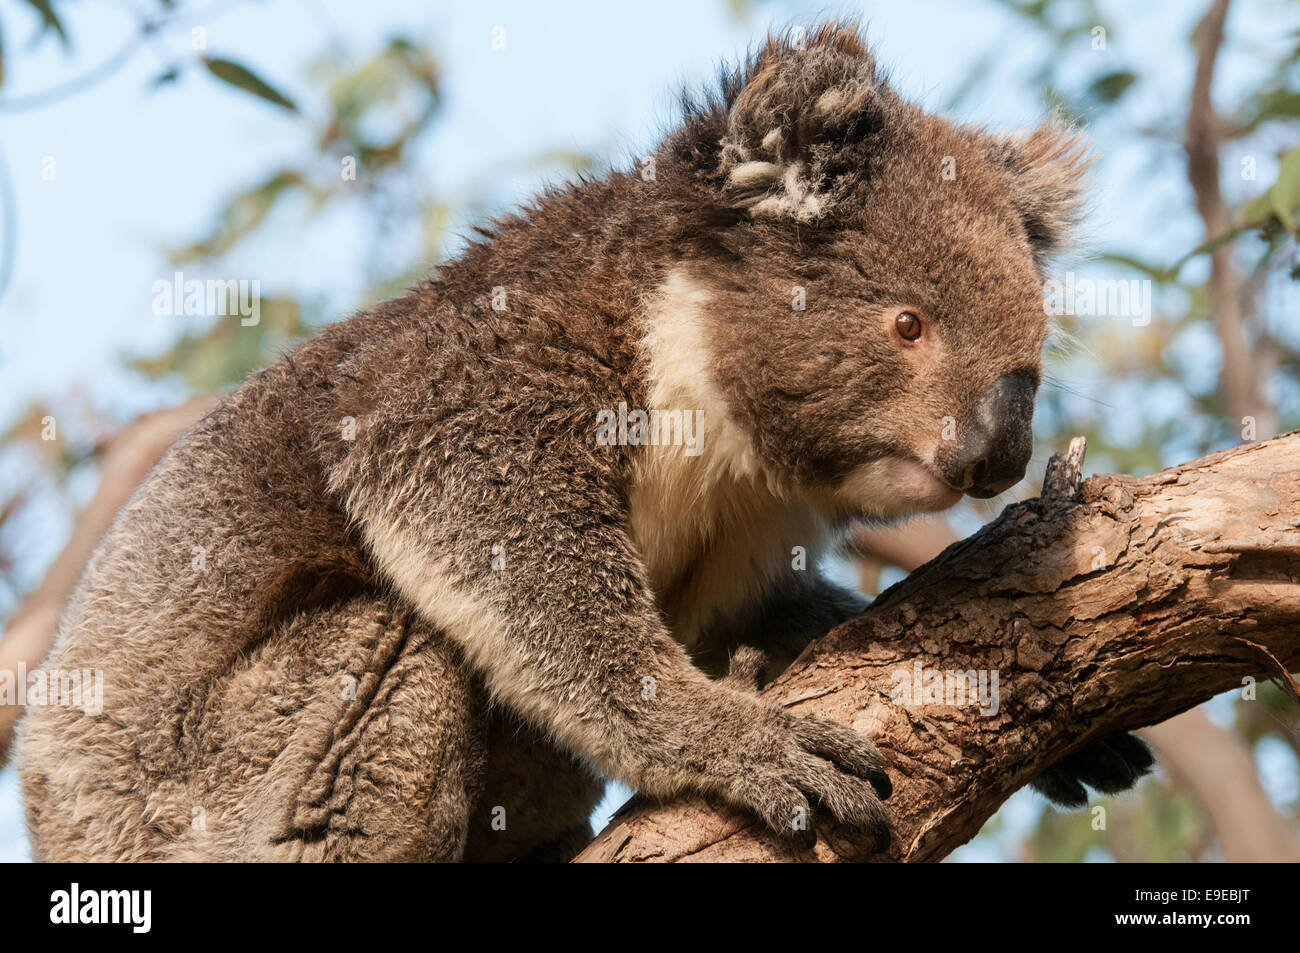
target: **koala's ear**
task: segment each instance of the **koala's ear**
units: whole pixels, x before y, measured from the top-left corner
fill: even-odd
[[[789,217],[803,221],[822,217],[847,186],[849,177],[862,174],[864,165],[857,153],[880,122],[889,93],[877,73],[875,61],[853,24],[826,23],[810,33],[797,27],[769,40],[736,78],[736,89],[729,99],[719,170],[725,201],[734,208],[745,209],[754,217]]]
[[[992,137],[991,148],[995,161],[1003,165],[1009,174],[1012,202],[1022,220],[1039,266],[1070,241],[1072,231],[1080,220],[1084,204],[1088,172],[1093,160],[1088,151],[1089,142],[1081,132],[1057,118],[1051,118],[1032,131]]]

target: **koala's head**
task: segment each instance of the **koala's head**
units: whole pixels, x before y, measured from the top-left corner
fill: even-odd
[[[883,515],[946,508],[965,494],[988,498],[1020,481],[1031,455],[1031,422],[1048,322],[1044,312],[1041,269],[1077,216],[1085,161],[1078,136],[1052,122],[1029,134],[1003,136],[950,123],[902,100],[885,82],[855,29],[829,24],[809,33],[794,31],[771,41],[727,81],[719,101],[694,111],[670,146],[679,160],[692,162],[705,196],[711,237],[690,268],[709,288],[705,322],[711,370],[731,413],[767,464],[803,486],[821,489],[847,509]]]

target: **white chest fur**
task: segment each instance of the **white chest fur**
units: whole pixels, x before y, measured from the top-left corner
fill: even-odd
[[[734,423],[713,380],[703,314],[708,292],[681,273],[672,273],[644,310],[645,332],[640,344],[648,375],[650,408],[694,413],[698,424],[698,454],[687,454],[682,446],[660,445],[638,447],[636,480],[631,494],[630,533],[645,562],[658,603],[675,637],[692,647],[713,618],[752,603],[779,574],[792,572],[801,546],[810,562],[827,537],[827,527],[813,507],[793,494],[759,460],[747,435]]]

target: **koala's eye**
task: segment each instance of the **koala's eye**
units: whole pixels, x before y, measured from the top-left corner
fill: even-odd
[[[922,321],[915,313],[905,311],[898,314],[895,320],[896,331],[905,341],[915,341],[922,335]]]

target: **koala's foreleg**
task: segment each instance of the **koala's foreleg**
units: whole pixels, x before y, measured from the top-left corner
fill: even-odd
[[[522,719],[601,772],[655,797],[689,790],[711,794],[752,810],[783,835],[810,840],[813,803],[887,841],[889,825],[880,799],[891,790],[882,759],[870,741],[841,724],[796,716],[748,694],[710,682],[671,636],[657,610],[639,555],[626,532],[626,503],[613,468],[590,448],[587,407],[554,407],[556,393],[584,394],[583,386],[513,379],[492,384],[506,404],[458,421],[454,410],[432,402],[423,412],[407,408],[403,419],[368,421],[349,459],[341,462],[331,479],[360,528],[380,571],[418,611],[457,642],[493,697]],[[465,442],[482,455],[469,466],[419,448]],[[552,450],[546,466],[511,454],[541,442]],[[363,445],[370,438],[384,448]]]
[[[752,679],[756,688],[778,675],[814,640],[865,610],[868,603],[861,595],[847,591],[812,572],[794,573],[774,587],[761,602],[742,615],[720,622],[705,634],[705,648],[696,659],[707,671],[723,673],[741,657],[751,669],[760,665],[752,656],[737,655],[749,646],[762,653],[761,671]],[[1114,794],[1132,787],[1153,768],[1154,760],[1149,748],[1133,734],[1121,733],[1099,740],[1049,767],[1029,785],[1059,806],[1076,809],[1087,804],[1088,797],[1085,785],[1103,794]]]

